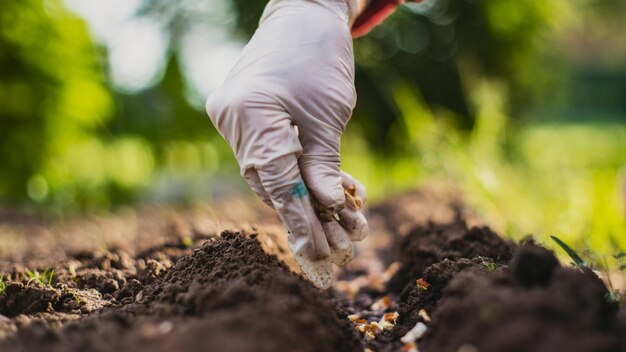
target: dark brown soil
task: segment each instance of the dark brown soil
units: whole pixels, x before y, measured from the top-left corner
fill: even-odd
[[[483,271],[500,266],[509,261],[514,250],[514,246],[500,237],[487,227],[468,227],[465,221],[456,214],[454,221],[444,224],[438,224],[430,222],[426,225],[417,227],[401,238],[397,239],[391,250],[396,250],[401,267],[387,283],[387,294],[400,292],[398,308],[399,317],[397,326],[391,331],[385,331],[368,344],[376,350],[393,351],[401,349],[403,345],[399,340],[420,321],[426,323],[419,313],[423,309],[429,314],[435,312],[444,290],[450,281],[461,272],[468,270],[473,271]],[[426,282],[427,287],[417,285],[418,278]]]
[[[266,254],[254,237],[248,239],[241,234],[226,233],[219,239],[206,243],[192,254],[179,260],[163,279],[146,289],[140,302],[150,312],[158,312],[164,315],[202,315],[210,318],[202,325],[210,331],[215,331],[215,341],[206,347],[219,346],[222,351],[233,341],[237,341],[246,350],[276,351],[297,348],[301,350],[350,351],[360,348],[358,337],[351,324],[332,304],[328,294],[313,287],[291,272],[273,256]]]
[[[371,236],[358,247],[357,258],[338,275],[339,279],[329,292],[320,291],[296,274],[277,223],[269,223],[276,235],[248,226],[246,232],[226,231],[218,235],[223,225],[200,226],[193,217],[174,215],[167,221],[154,216],[139,234],[122,228],[127,240],[115,236],[104,248],[94,248],[89,242],[77,245],[47,235],[44,222],[37,220],[40,235],[23,235],[38,241],[37,249],[13,250],[0,259],[0,270],[7,285],[4,294],[0,294],[0,351],[273,351],[392,351],[411,350],[401,339],[419,322],[426,324],[427,332],[415,342],[420,352],[525,351],[626,351],[626,312],[608,300],[608,289],[593,271],[561,266],[552,253],[530,241],[517,246],[476,222],[458,200],[439,201],[429,192],[421,191],[399,196],[370,210]],[[356,330],[383,320],[386,313],[399,313],[395,324],[369,336]],[[35,282],[26,268],[49,268],[56,270],[50,285]],[[262,223],[263,211],[253,207],[241,213]],[[21,221],[12,228],[28,228],[28,221]],[[0,232],[0,243],[11,243],[7,238]],[[93,229],[81,222],[77,227]],[[57,231],[63,239],[65,227]]]
[[[98,351],[137,350],[164,351],[178,350],[191,351],[270,351],[287,350],[310,351],[355,351],[360,349],[359,338],[350,321],[334,307],[328,294],[313,287],[294,274],[274,256],[266,254],[254,237],[225,232],[220,238],[210,240],[187,256],[180,259],[162,278],[147,286],[138,294],[134,303],[104,310],[100,315],[78,321],[53,332],[39,325],[24,328],[16,338],[7,341],[11,347],[26,350],[81,351],[88,344]]]
[[[597,352],[622,351],[626,349],[626,339],[623,328],[624,321],[618,320],[618,305],[607,300],[608,291],[600,279],[592,271],[561,267],[552,252],[530,243],[520,247],[510,267],[494,273],[471,270],[461,272],[445,288],[438,308],[422,345],[424,351],[457,351],[462,348],[488,352],[505,351],[563,351],[574,352],[593,351]]]
[[[394,245],[398,253],[396,257],[403,265],[387,284],[387,288],[393,292],[401,292],[407,289],[407,285],[414,286],[414,281],[421,277],[425,269],[434,264],[446,260],[470,259],[478,257],[486,258],[497,263],[506,263],[512,256],[512,244],[504,240],[487,227],[468,227],[464,220],[457,217],[453,222],[442,224],[430,223],[426,226],[419,226],[402,238],[398,239]]]

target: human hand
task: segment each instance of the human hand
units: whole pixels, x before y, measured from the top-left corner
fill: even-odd
[[[332,263],[345,264],[353,257],[353,241],[362,239],[367,235],[368,227],[364,215],[352,204],[346,206],[345,188],[350,189],[364,201],[366,189],[349,175],[341,172],[339,152],[340,138],[351,115],[356,99],[354,84],[354,62],[349,25],[354,15],[345,0],[337,0],[272,1],[267,5],[258,29],[221,87],[207,99],[207,111],[214,125],[231,146],[239,163],[242,175],[256,194],[269,205],[275,208],[288,232],[288,243],[304,275],[320,288],[328,288],[332,282]]]

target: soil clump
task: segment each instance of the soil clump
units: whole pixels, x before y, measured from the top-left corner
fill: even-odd
[[[423,350],[440,352],[466,350],[490,352],[503,351],[553,351],[562,350],[571,352],[596,351],[626,351],[623,321],[618,318],[618,304],[610,301],[608,290],[595,273],[588,269],[579,269],[561,266],[552,252],[532,243],[526,243],[519,248],[509,267],[504,268],[494,273],[472,270],[463,271],[453,278],[444,290],[443,295],[423,342]]]
[[[265,351],[288,350],[311,351],[358,351],[361,346],[356,332],[343,313],[333,306],[327,293],[318,290],[293,273],[274,256],[265,253],[254,236],[224,232],[221,237],[208,241],[189,255],[183,257],[161,278],[148,285],[134,297],[134,302],[103,310],[98,314],[70,323],[58,330],[53,330],[43,324],[33,324],[22,329],[15,338],[8,339],[7,346],[25,350],[80,351],[88,344],[98,351],[135,350],[165,351],[176,350]]]

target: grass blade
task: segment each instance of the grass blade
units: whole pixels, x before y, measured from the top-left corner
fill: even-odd
[[[552,240],[556,242],[570,257],[573,261],[575,265],[575,266],[583,268],[583,267],[587,267],[587,263],[573,250],[566,244],[561,240],[555,236],[551,235]]]
[[[4,274],[2,275],[0,275],[0,295],[4,295],[6,292],[6,285],[4,281]]]

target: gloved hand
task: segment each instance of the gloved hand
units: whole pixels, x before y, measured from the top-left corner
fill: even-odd
[[[332,282],[332,261],[338,264],[345,264],[353,257],[353,242],[367,236],[368,226],[364,216],[354,204],[346,206],[345,188],[355,187],[354,192],[365,202],[365,189],[350,176],[340,171],[340,138],[351,115],[356,99],[354,83],[354,63],[350,26],[356,11],[356,0],[271,0],[266,7],[257,30],[223,84],[208,99],[206,109],[214,125],[231,146],[239,163],[242,175],[257,195],[277,211],[288,232],[288,243],[304,275],[318,287],[327,288]]]

